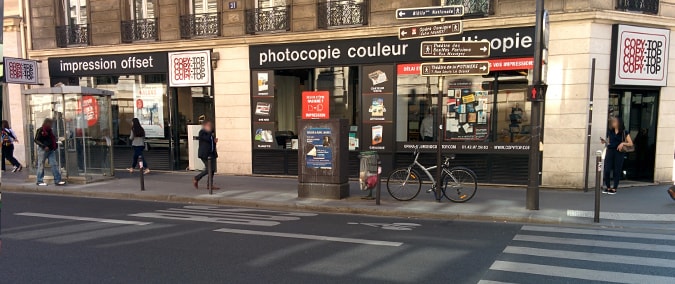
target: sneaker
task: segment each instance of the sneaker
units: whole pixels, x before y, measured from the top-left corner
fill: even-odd
[[[608,194],[609,192],[607,188],[603,188],[602,193],[604,194]]]
[[[613,195],[617,194],[617,193],[616,189],[611,189],[613,190],[608,190],[608,193],[606,194]]]
[[[129,173],[133,173],[134,171],[134,169],[132,168],[128,168],[126,169]]]
[[[145,169],[144,172],[144,174],[149,174],[150,173],[150,169]]]
[[[44,182],[38,182],[37,185],[40,186],[47,186],[48,184]]]
[[[674,200],[675,200],[675,186],[674,186],[670,188],[669,188],[667,192],[668,192],[669,196]]]
[[[21,165],[19,165],[17,171],[17,172],[21,172],[23,168],[23,166]]]
[[[12,170],[13,174],[15,172],[17,172],[18,168],[17,166],[14,166]]]
[[[64,181],[60,181],[56,183],[55,184],[55,185],[60,186],[64,185],[67,183]]]

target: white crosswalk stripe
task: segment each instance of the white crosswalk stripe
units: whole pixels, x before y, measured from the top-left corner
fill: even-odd
[[[506,247],[503,252],[491,266],[479,284],[508,283],[577,283],[598,282],[625,283],[675,283],[675,235],[604,230],[538,226],[523,226],[520,233],[513,238],[512,244]]]

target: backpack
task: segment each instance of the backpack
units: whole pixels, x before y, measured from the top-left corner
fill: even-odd
[[[2,146],[8,146],[12,144],[11,138],[10,140],[11,134],[5,129],[3,129],[2,132]]]

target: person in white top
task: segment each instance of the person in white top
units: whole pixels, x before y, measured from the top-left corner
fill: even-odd
[[[132,118],[132,129],[130,135],[131,144],[134,151],[133,159],[131,168],[126,169],[131,173],[133,173],[135,167],[137,166],[139,157],[142,157],[142,167],[144,170],[145,175],[151,172],[145,159],[142,154],[145,147],[145,132],[143,127],[142,127],[138,118]],[[141,169],[141,167],[138,168]]]
[[[421,125],[421,132],[422,140],[425,141],[433,141],[434,139],[434,119],[433,114],[431,110],[428,110],[426,115],[423,119]]]
[[[13,155],[14,151],[14,143],[18,143],[19,141],[15,132],[11,129],[7,120],[2,120],[2,157],[1,161],[2,163],[1,167],[2,171],[6,171],[6,159],[13,165],[12,173],[13,172],[21,171],[23,167],[17,160]]]

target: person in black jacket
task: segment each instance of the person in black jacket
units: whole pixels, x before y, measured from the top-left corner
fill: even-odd
[[[36,143],[38,156],[37,171],[37,186],[45,186],[48,184],[44,182],[44,163],[47,159],[51,168],[54,179],[55,185],[64,185],[66,182],[61,180],[60,167],[56,159],[56,151],[58,147],[57,143],[57,139],[52,130],[53,120],[49,118],[46,118],[41,127],[37,129],[34,141]]]
[[[198,189],[198,184],[201,179],[208,174],[211,176],[211,181],[213,181],[213,176],[215,169],[217,154],[216,148],[216,144],[218,141],[213,130],[213,125],[211,121],[205,120],[202,124],[202,128],[199,133],[198,136],[199,145],[198,156],[205,166],[204,170],[194,177],[193,182],[195,189]],[[211,159],[211,173],[208,172],[208,160],[209,156]],[[213,190],[220,189],[210,184]]]

